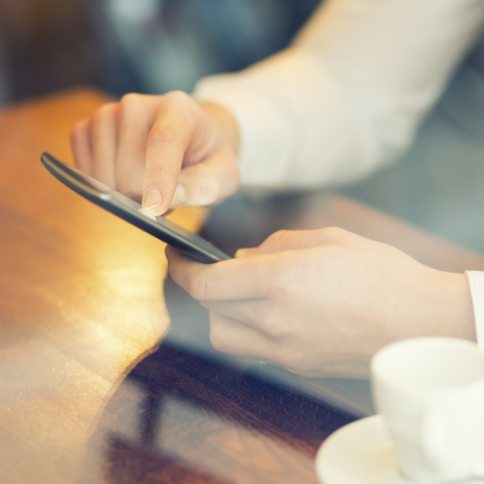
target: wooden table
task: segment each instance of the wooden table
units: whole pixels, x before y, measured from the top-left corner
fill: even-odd
[[[6,110],[0,116],[0,483],[139,482],[314,482],[313,457],[319,445],[332,431],[355,418],[331,406],[255,376],[167,339],[158,349],[169,323],[170,290],[162,286],[166,270],[162,244],[81,199],[53,179],[39,164],[40,151],[47,150],[69,161],[68,132],[75,121],[91,113],[106,98],[88,90],[69,92]],[[234,205],[237,199],[214,211],[206,230],[226,248],[258,242],[276,228],[339,225],[397,245],[426,262],[446,269],[484,268],[484,259],[479,255],[433,237],[354,202],[332,195],[318,193],[280,197],[270,201]],[[202,211],[180,209],[171,216],[187,228],[197,231],[203,220]],[[222,230],[217,224],[218,217],[228,211],[233,214]],[[178,294],[175,310],[193,303]],[[192,313],[203,319],[204,312]]]

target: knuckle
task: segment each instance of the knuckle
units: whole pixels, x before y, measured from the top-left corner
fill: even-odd
[[[136,105],[140,103],[143,97],[143,95],[136,93],[128,93],[124,95],[123,95],[121,99],[121,104],[126,105],[124,106],[132,105]]]
[[[329,236],[339,236],[342,231],[343,230],[336,226],[329,226],[322,229],[325,234]]]
[[[263,244],[264,245],[268,247],[272,247],[274,248],[280,246],[282,242],[288,238],[290,232],[286,230],[278,230],[270,235]]]
[[[161,145],[174,145],[178,143],[178,137],[175,131],[171,129],[167,128],[158,128],[154,127],[150,132],[148,136],[147,143],[147,147],[157,147]]]
[[[115,104],[105,105],[98,109],[94,114],[91,119],[92,132],[96,133],[99,132],[103,132],[106,127],[109,126],[112,121],[112,117],[115,108]]]
[[[111,115],[115,110],[117,108],[117,104],[115,103],[107,103],[109,104],[105,104],[99,108],[96,112],[93,117],[93,120],[98,121],[102,121],[111,116]]]
[[[269,240],[274,241],[276,242],[281,240],[282,239],[286,238],[289,233],[289,231],[285,230],[278,230],[269,236]]]
[[[191,278],[188,282],[187,287],[187,291],[194,299],[203,301],[207,299],[208,291],[208,278],[203,275],[199,275]]]
[[[175,90],[167,93],[163,96],[165,103],[169,105],[176,105],[185,104],[190,101],[191,101],[191,97],[186,93],[183,91],[179,90]]]
[[[339,227],[334,226],[331,226],[321,229],[323,234],[328,240],[335,241],[341,241],[346,239],[347,238],[348,232],[345,230]]]
[[[128,121],[130,118],[137,117],[144,108],[144,95],[134,93],[130,93],[123,96],[120,102],[122,118]]]

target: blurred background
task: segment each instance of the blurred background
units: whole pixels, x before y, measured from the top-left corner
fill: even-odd
[[[4,104],[79,84],[95,85],[117,96],[129,91],[157,93],[173,89],[191,90],[197,79],[211,73],[238,70],[285,47],[296,32],[319,2],[315,0],[226,0],[222,2],[215,0],[14,0],[0,0],[0,98]]]
[[[118,96],[130,91],[157,93],[172,89],[190,90],[199,78],[212,73],[238,70],[286,46],[320,1],[314,0],[106,0],[0,0],[0,109],[23,100],[75,86],[93,86]],[[484,49],[481,42],[460,66],[442,99],[426,120],[415,143],[400,161],[364,181],[342,188],[345,193],[441,235],[484,252],[484,224],[482,214],[484,198]]]

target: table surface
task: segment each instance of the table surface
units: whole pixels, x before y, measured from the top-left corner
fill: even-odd
[[[0,482],[36,483],[97,482],[315,482],[313,459],[318,446],[333,431],[356,418],[322,401],[254,374],[217,357],[216,352],[201,352],[166,335],[171,317],[173,327],[184,317],[196,337],[205,338],[206,314],[171,284],[164,284],[166,268],[162,244],[76,196],[51,177],[39,164],[39,155],[45,149],[70,162],[69,131],[75,121],[89,114],[107,98],[91,90],[75,90],[10,108],[0,113],[0,476]],[[334,224],[395,245],[427,263],[445,269],[484,268],[483,256],[432,236],[353,201],[331,194],[315,192],[303,195],[287,195],[268,200],[234,199],[212,212],[204,231],[226,250],[257,243],[277,228],[310,228]],[[172,219],[191,230],[199,230],[205,217],[201,210],[186,209],[173,212]]]

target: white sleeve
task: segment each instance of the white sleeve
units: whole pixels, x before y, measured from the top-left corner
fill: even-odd
[[[484,348],[484,272],[471,271],[467,271],[466,274],[468,278],[469,282],[474,313],[474,317],[476,329],[477,341],[478,345]]]
[[[327,0],[318,10],[290,47],[284,51],[239,73],[213,76],[203,79],[193,93],[200,99],[223,104],[233,112],[239,123],[241,135],[240,164],[243,184],[268,187],[311,186],[344,182],[361,176],[394,157],[409,144],[419,122],[440,95],[451,73],[480,33],[484,12],[484,0]]]

